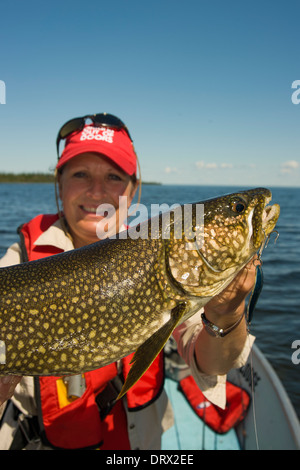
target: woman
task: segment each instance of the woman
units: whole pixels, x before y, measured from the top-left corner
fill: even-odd
[[[95,371],[63,380],[52,377],[44,377],[37,379],[26,377],[17,385],[21,378],[3,377],[0,383],[0,398],[2,402],[13,396],[6,410],[0,434],[0,441],[3,449],[16,448],[58,448],[145,449],[159,449],[161,433],[172,425],[172,413],[163,388],[163,368],[162,355],[159,355],[146,373],[124,398],[115,404],[114,399],[120,388],[120,381],[129,366],[130,357]],[[23,243],[13,245],[2,259],[0,266],[12,265],[29,259],[29,261],[83,246],[97,241],[97,227],[102,218],[95,212],[100,204],[111,204],[116,212],[116,233],[122,229],[126,214],[120,212],[119,197],[126,196],[128,209],[137,189],[137,160],[132,141],[126,126],[116,117],[106,113],[69,120],[60,130],[57,140],[57,150],[61,139],[67,140],[56,167],[57,180],[62,209],[57,215],[42,215],[23,225],[21,232]],[[207,398],[223,408],[226,400],[225,391],[226,374],[231,367],[243,365],[249,352],[244,315],[245,299],[254,284],[255,268],[252,261],[236,278],[232,284],[205,307],[206,318],[220,328],[234,327],[230,333],[221,339],[211,335],[211,330],[202,324],[199,312],[177,328],[174,332],[180,354],[190,366],[193,376]],[[68,394],[68,387],[75,386],[78,393],[71,400]],[[91,123],[87,125],[87,118],[91,119]]]

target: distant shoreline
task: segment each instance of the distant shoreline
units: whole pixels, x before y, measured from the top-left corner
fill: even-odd
[[[54,175],[51,173],[21,173],[17,174],[13,173],[0,173],[0,183],[54,183]],[[158,182],[146,182],[142,181],[142,185],[162,185]]]

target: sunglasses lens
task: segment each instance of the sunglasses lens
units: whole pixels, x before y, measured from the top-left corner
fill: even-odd
[[[110,114],[100,113],[102,114],[97,114],[92,117],[92,119],[95,125],[99,127],[101,126],[105,126],[120,129],[124,129],[128,135],[128,136],[132,142],[132,139],[126,125],[118,118],[115,116]]]
[[[61,129],[59,133],[61,139],[63,139],[65,138],[72,133],[77,130],[79,130],[83,128],[85,122],[84,118],[76,118],[67,122]]]
[[[120,119],[115,116],[108,114],[97,114],[92,118],[94,123],[94,124],[98,126],[102,126],[113,127],[121,129],[123,128],[126,129],[125,125]]]

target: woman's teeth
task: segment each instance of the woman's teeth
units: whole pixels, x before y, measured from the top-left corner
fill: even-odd
[[[96,214],[97,208],[93,207],[81,206],[82,209],[86,212],[88,212]]]

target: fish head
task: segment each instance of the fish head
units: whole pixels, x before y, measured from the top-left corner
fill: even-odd
[[[193,204],[192,211],[191,224],[182,230],[182,238],[171,237],[167,251],[169,272],[173,279],[185,292],[202,297],[211,297],[215,295],[228,285],[240,270],[244,267],[260,248],[268,236],[274,229],[280,213],[280,208],[278,204],[268,205],[272,197],[271,191],[263,188],[257,188],[210,199],[197,204]],[[197,214],[197,206],[202,208],[202,220],[200,223]]]

